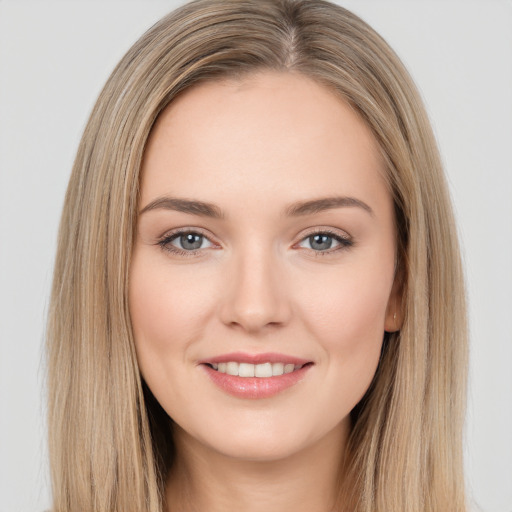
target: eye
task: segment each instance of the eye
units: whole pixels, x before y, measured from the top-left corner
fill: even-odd
[[[344,236],[328,231],[320,231],[311,233],[301,241],[298,245],[300,247],[312,250],[320,254],[327,254],[335,252],[339,250],[345,249],[353,245],[353,241],[348,236]]]
[[[163,250],[173,253],[186,256],[193,255],[203,249],[213,247],[213,243],[203,234],[196,231],[189,230],[187,231],[181,231],[172,233],[165,236],[158,243]]]

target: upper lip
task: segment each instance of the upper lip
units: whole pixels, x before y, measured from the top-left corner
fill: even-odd
[[[234,352],[203,359],[199,361],[199,364],[215,364],[227,362],[233,362],[254,364],[271,363],[279,363],[299,365],[304,365],[311,362],[310,360],[284,354],[276,353],[268,353],[252,354],[241,352]]]

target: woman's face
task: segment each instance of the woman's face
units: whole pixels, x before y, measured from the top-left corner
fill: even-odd
[[[384,169],[371,133],[355,112],[326,88],[299,74],[267,72],[239,81],[206,83],[186,91],[162,113],[150,136],[143,163],[138,231],[131,268],[130,309],[140,370],[152,392],[187,440],[228,456],[248,460],[273,460],[294,454],[349,428],[349,413],[365,393],[376,371],[385,330],[396,330],[394,315],[399,303],[394,285],[395,245],[393,203],[384,179]]]

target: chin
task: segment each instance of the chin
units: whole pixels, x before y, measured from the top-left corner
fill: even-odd
[[[264,437],[257,438],[256,436],[246,437],[241,438],[228,439],[224,438],[221,443],[213,443],[209,446],[220,455],[241,461],[252,462],[272,462],[285,459],[290,457],[304,449],[306,443],[290,443],[290,440]]]
[[[251,425],[243,424],[233,425],[229,428],[224,425],[216,429],[211,429],[206,433],[193,435],[194,441],[204,445],[220,455],[242,461],[248,461],[271,462],[285,459],[306,451],[328,433],[317,429],[308,428],[304,423],[293,422],[297,428],[291,427],[290,422],[266,422],[262,421]],[[312,430],[317,432],[316,437],[312,432]]]

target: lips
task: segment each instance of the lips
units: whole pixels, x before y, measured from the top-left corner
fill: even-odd
[[[313,362],[296,357],[273,353],[259,354],[231,353],[200,361],[200,365],[206,372],[212,381],[222,390],[239,398],[259,399],[273,396],[299,383],[306,375],[309,369],[313,366]]]

